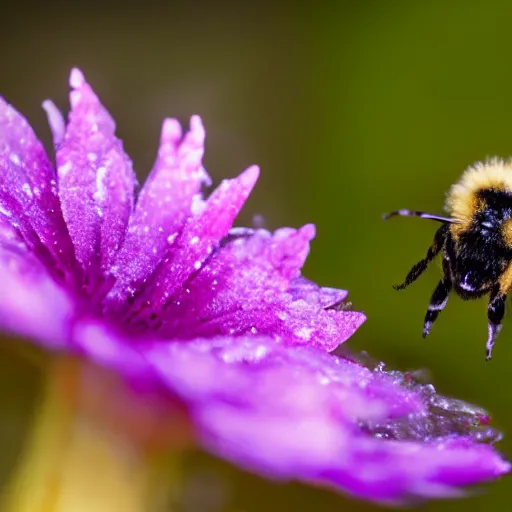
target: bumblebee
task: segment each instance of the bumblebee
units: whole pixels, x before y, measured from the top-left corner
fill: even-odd
[[[385,215],[384,220],[396,216],[408,216],[434,220],[441,223],[427,252],[426,257],[414,265],[402,283],[393,287],[397,290],[403,290],[418,278],[440,252],[443,256],[442,266],[443,274],[432,295],[424,321],[423,338],[427,336],[439,314],[445,307],[452,290],[465,300],[477,299],[485,295],[489,296],[487,315],[488,319],[488,336],[486,346],[486,361],[491,359],[493,347],[502,326],[506,297],[512,288],[512,160],[506,161],[496,158],[484,163],[478,163],[468,168],[448,192],[445,208],[450,216],[444,217],[424,212],[401,209]]]

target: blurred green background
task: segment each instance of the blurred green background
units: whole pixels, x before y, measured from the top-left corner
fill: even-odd
[[[500,449],[512,457],[512,401],[509,365],[512,358],[512,319],[507,319],[491,363],[485,365],[486,301],[465,303],[453,296],[426,342],[420,338],[426,305],[441,273],[438,262],[410,289],[397,294],[391,288],[425,252],[437,225],[415,218],[381,222],[381,213],[403,207],[442,213],[445,192],[467,165],[491,155],[512,155],[512,4],[504,0],[435,2],[377,1],[304,4],[281,3],[281,7],[238,5],[234,2],[174,2],[107,7],[88,2],[83,8],[70,5],[56,9],[51,5],[11,7],[2,13],[0,92],[29,118],[46,144],[50,138],[39,102],[51,96],[63,110],[67,108],[67,79],[70,66],[79,65],[117,121],[119,132],[141,178],[148,172],[156,152],[161,119],[172,114],[185,122],[192,113],[201,113],[207,130],[206,166],[216,182],[258,162],[263,174],[238,223],[249,224],[253,214],[263,213],[268,228],[314,222],[318,230],[304,274],[324,285],[349,289],[354,308],[366,311],[369,319],[349,343],[354,350],[363,350],[399,369],[428,368],[438,390],[480,404],[489,410],[495,424],[506,433]],[[233,510],[242,511],[276,510],[286,507],[302,510],[370,510],[378,508],[300,485],[274,486],[200,454],[189,459],[187,469],[192,489],[202,488],[203,495],[191,491],[185,511]],[[24,439],[25,428],[37,403],[40,375],[5,348],[0,353],[0,477],[4,482]],[[512,496],[507,478],[468,501],[430,503],[426,510],[501,510]]]

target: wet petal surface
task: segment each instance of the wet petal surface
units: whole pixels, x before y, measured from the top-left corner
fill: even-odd
[[[123,150],[122,144],[115,136],[115,124],[79,71],[75,69],[71,72],[70,83],[73,90],[70,95],[71,110],[64,138],[56,153],[61,203],[65,219],[75,247],[76,256],[85,272],[97,280],[96,272],[108,270],[112,263],[124,239],[127,223],[132,210],[135,179],[132,168],[131,162]]]
[[[322,288],[300,276],[300,270],[309,252],[309,242],[315,235],[314,225],[307,225],[300,229],[283,228],[273,233],[263,230],[244,232],[243,236],[237,236],[235,230],[195,276],[179,290],[168,304],[160,331],[162,335],[186,338],[195,336],[238,335],[249,333],[285,336],[297,343],[332,350],[345,341],[365,320],[364,313],[341,311],[334,307],[347,296],[346,291]]]
[[[151,173],[143,187],[137,201],[135,210],[131,217],[125,242],[116,259],[115,267],[111,270],[117,281],[106,302],[108,308],[121,307],[121,302],[132,295],[154,271],[159,263],[166,257],[172,243],[180,233],[187,219],[194,214],[194,210],[203,204],[201,193],[202,185],[210,185],[210,178],[202,166],[205,132],[199,116],[193,116],[190,122],[190,131],[183,136],[180,124],[175,119],[168,119],[163,123],[158,157]]]
[[[0,215],[16,229],[27,245],[44,263],[49,271],[55,275],[72,272],[74,264],[74,252],[61,211],[57,187],[55,170],[50,162],[42,145],[25,119],[10,105],[0,98]]]
[[[172,391],[177,390],[190,405],[194,417],[201,430],[205,446],[215,453],[249,469],[275,478],[298,479],[331,485],[360,497],[391,503],[403,502],[412,497],[449,496],[460,492],[458,487],[493,478],[508,471],[510,467],[490,445],[478,443],[478,436],[469,428],[455,436],[451,425],[446,425],[450,410],[441,413],[432,409],[432,396],[421,387],[409,388],[403,385],[403,374],[369,370],[358,364],[311,349],[287,347],[274,340],[253,337],[245,340],[229,338],[191,342],[187,344],[156,344],[146,355]],[[399,440],[383,438],[369,426],[395,422],[398,417],[406,423],[419,419],[424,425],[423,435]],[[458,422],[456,416],[449,421]]]

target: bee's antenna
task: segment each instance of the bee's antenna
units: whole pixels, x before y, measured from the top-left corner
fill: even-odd
[[[456,223],[458,222],[454,219],[449,218],[427,213],[426,212],[409,210],[405,209],[401,209],[393,211],[382,216],[383,220],[387,220],[395,216],[400,216],[417,217],[421,218],[434,220],[439,222],[448,223]]]

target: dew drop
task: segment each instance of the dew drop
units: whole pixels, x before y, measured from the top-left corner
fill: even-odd
[[[34,197],[33,196],[32,190],[29,184],[28,183],[24,183],[22,186],[22,189],[25,194],[30,198]]]
[[[19,166],[21,163],[20,157],[15,153],[11,153],[9,157],[10,161]]]
[[[64,178],[72,168],[72,165],[70,161],[69,161],[64,164],[58,167],[58,173],[60,178]]]

